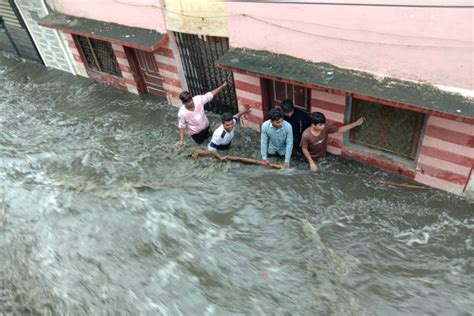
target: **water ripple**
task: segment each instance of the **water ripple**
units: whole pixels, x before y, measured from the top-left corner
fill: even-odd
[[[0,180],[0,314],[105,314],[218,315],[266,314],[287,315],[467,314],[473,311],[473,202],[435,190],[417,190],[381,184],[374,180],[393,179],[405,181],[386,172],[339,157],[327,157],[317,174],[309,173],[305,161],[295,160],[291,169],[278,171],[234,163],[221,163],[211,159],[191,160],[190,155],[196,147],[189,141],[183,151],[174,148],[178,135],[176,124],[177,109],[169,106],[163,99],[133,95],[84,79],[0,55]],[[259,158],[259,135],[251,130],[240,129],[235,140],[231,154]],[[218,125],[218,116],[209,114],[212,125]]]

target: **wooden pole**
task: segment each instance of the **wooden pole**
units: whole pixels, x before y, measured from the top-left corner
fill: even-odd
[[[265,164],[264,161],[255,159],[233,156],[228,156],[222,157],[217,153],[210,152],[206,150],[201,149],[197,149],[192,155],[192,159],[196,159],[200,157],[213,157],[221,161],[232,161],[239,162],[247,164],[253,164],[276,169],[281,169],[284,167],[283,166],[279,164],[275,164],[271,163],[268,165]]]
[[[394,185],[407,188],[418,189],[429,189],[429,187],[424,185],[413,184],[398,182],[389,180],[377,179],[372,179],[368,181],[370,181],[374,183],[377,183],[390,185]]]

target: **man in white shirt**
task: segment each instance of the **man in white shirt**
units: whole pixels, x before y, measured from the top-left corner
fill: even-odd
[[[184,139],[185,129],[187,128],[189,134],[197,144],[202,144],[210,135],[209,121],[204,111],[204,105],[212,100],[214,96],[223,90],[227,85],[226,81],[217,88],[203,95],[199,95],[192,97],[188,91],[183,91],[179,97],[183,104],[178,113],[178,123],[180,135],[180,141],[177,145],[178,149],[184,146]]]
[[[235,134],[235,125],[240,122],[240,116],[250,113],[250,109],[247,105],[244,110],[239,112],[233,116],[229,113],[225,113],[221,115],[221,119],[222,123],[214,132],[211,140],[207,147],[208,151],[215,153],[219,150],[228,150],[230,147],[233,138]]]

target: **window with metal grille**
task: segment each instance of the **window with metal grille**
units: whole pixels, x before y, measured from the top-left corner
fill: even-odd
[[[351,129],[349,138],[351,142],[374,148],[413,160],[416,158],[419,141],[424,119],[424,114],[416,112],[388,106],[377,103],[357,99],[353,99],[351,117],[351,121],[354,121],[361,117],[365,117],[366,120],[362,128]]]
[[[280,105],[283,100],[288,99],[292,100],[295,107],[307,112],[310,112],[310,89],[300,86],[278,81],[272,81],[268,80],[267,86],[269,83],[268,90],[269,94],[270,108]]]
[[[80,47],[83,56],[87,64],[88,68],[116,76],[122,76],[121,72],[112,47],[111,43],[86,37],[76,35],[75,37]]]

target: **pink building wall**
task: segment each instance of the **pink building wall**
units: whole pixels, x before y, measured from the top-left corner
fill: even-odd
[[[344,142],[343,133],[330,134],[328,141],[328,152],[336,155],[340,155],[385,169],[413,179],[418,182],[453,193],[474,197],[474,182],[472,173],[474,162],[474,125],[466,123],[458,122],[452,119],[443,118],[427,114],[427,122],[425,130],[421,136],[419,153],[413,164],[409,164],[387,159],[370,151],[365,151],[360,148]],[[259,131],[264,119],[264,92],[261,79],[255,75],[244,73],[234,72],[234,80],[239,107],[239,111],[243,109],[246,104],[252,106],[252,113],[243,118],[243,125]],[[311,112],[319,111],[324,113],[329,124],[339,127],[347,123],[349,119],[347,112],[347,100],[345,96],[312,89],[311,94]]]
[[[121,76],[116,76],[88,69],[85,65],[75,42],[72,34],[64,33],[66,39],[68,44],[77,68],[80,74],[97,81],[111,85],[119,89],[133,93],[138,95],[137,84],[132,74],[129,63],[125,54],[124,48],[122,45],[112,44],[112,48],[116,57],[121,72]]]
[[[468,184],[474,163],[474,126],[470,124],[455,121],[444,118],[429,116],[425,132],[423,137],[417,162],[416,173],[415,180],[419,182],[457,194],[461,194],[472,195],[473,188],[469,188]]]
[[[172,37],[167,31],[163,14],[161,9],[163,5],[160,0],[84,0],[80,1],[74,0],[47,0],[49,5],[55,10],[65,14],[124,25],[154,30]],[[73,54],[74,59],[82,75],[87,76],[95,80],[106,83],[135,94],[139,94],[137,83],[127,57],[123,46],[113,43],[113,49],[122,73],[123,78],[95,72],[86,68],[71,35],[66,33],[67,38]],[[154,52],[157,69],[162,77],[164,90],[169,103],[176,106],[182,105],[177,95],[183,90],[182,80],[183,76],[180,72],[177,57],[177,48],[173,38],[167,44]]]
[[[229,38],[231,46],[276,52],[316,62],[327,62],[341,67],[357,69],[388,76],[404,79],[425,81],[434,84],[470,90],[474,90],[473,69],[474,52],[473,47],[473,21],[474,9],[410,8],[313,5],[305,4],[284,4],[228,2],[227,6]],[[439,0],[423,1],[423,4],[439,3]],[[473,4],[470,0],[464,0],[455,3]]]
[[[166,25],[161,8],[160,0],[69,0],[47,0],[48,4],[56,11],[66,14],[97,20],[125,25],[129,26],[155,30],[161,33],[166,33]]]

